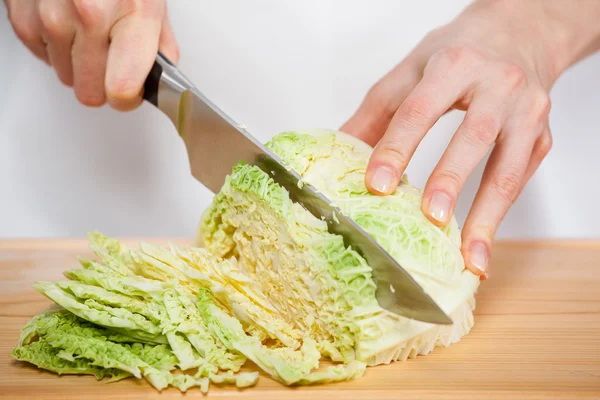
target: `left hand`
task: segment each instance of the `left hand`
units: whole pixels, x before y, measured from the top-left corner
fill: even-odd
[[[547,36],[552,27],[542,29],[527,22],[539,1],[527,3],[478,1],[451,23],[430,33],[405,59],[373,87],[354,116],[340,129],[376,146],[367,169],[366,185],[374,194],[390,194],[395,190],[409,161],[423,137],[442,115],[452,109],[467,110],[466,116],[430,177],[424,190],[422,211],[437,226],[445,226],[451,218],[459,194],[467,178],[490,149],[494,147],[486,167],[480,187],[463,229],[463,253],[467,267],[476,274],[487,278],[493,235],[507,211],[551,148],[552,141],[548,123],[550,104],[548,92],[555,78],[555,61],[548,58],[551,53],[544,45],[551,41]],[[525,18],[520,20],[514,16],[522,14]]]

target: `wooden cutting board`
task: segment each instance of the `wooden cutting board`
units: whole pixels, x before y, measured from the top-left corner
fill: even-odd
[[[537,399],[600,398],[600,241],[540,241],[534,242],[500,242],[495,247],[490,280],[483,282],[477,297],[478,301],[474,329],[462,341],[448,348],[439,348],[427,356],[390,365],[370,368],[362,379],[350,382],[292,389],[285,387],[263,376],[256,387],[243,391],[212,386],[208,397],[270,400],[283,399],[482,399]],[[76,255],[90,256],[85,240],[0,240],[0,398],[32,398],[60,400],[174,398],[184,397],[174,388],[159,394],[146,383],[131,379],[111,384],[98,382],[92,377],[58,376],[15,361],[8,357],[17,340],[19,330],[29,318],[48,307],[51,302],[30,288],[35,280],[59,280],[63,270],[77,267]],[[191,390],[185,397],[202,397],[198,390]],[[153,239],[148,242],[164,243],[168,240]],[[179,244],[186,244],[186,240],[175,240]],[[138,241],[126,241],[133,245]]]

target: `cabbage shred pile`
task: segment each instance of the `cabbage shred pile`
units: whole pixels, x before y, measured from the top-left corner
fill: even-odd
[[[264,335],[250,323],[245,325],[232,315],[231,308],[238,304],[232,297],[242,296],[249,282],[241,279],[236,287],[222,280],[221,274],[241,278],[234,260],[220,259],[199,248],[160,247],[142,243],[139,250],[127,249],[117,241],[96,232],[89,235],[91,247],[102,261],[81,259],[82,268],[64,272],[68,280],[56,282],[37,282],[36,289],[60,306],[60,310],[50,310],[35,317],[22,329],[18,346],[12,352],[13,357],[59,374],[87,374],[114,381],[129,377],[145,378],[159,391],[171,385],[183,391],[196,386],[206,393],[210,382],[217,384],[233,384],[240,388],[255,385],[259,372],[240,372],[241,368],[249,359],[275,379],[287,385],[349,379],[362,375],[365,365],[358,362],[310,373],[319,365],[320,355],[315,341],[307,338],[300,347],[287,347],[282,344],[263,346]],[[193,374],[180,372],[192,370]]]
[[[286,385],[325,383],[360,378],[367,367],[429,353],[435,346],[447,346],[463,338],[473,325],[474,294],[480,281],[465,268],[460,251],[460,234],[455,219],[443,230],[430,223],[420,211],[420,191],[409,185],[405,178],[394,195],[382,197],[370,195],[363,184],[370,148],[340,132],[327,131],[279,133],[268,145],[277,154],[374,237],[416,279],[454,321],[452,326],[440,326],[407,319],[387,312],[378,305],[370,266],[355,250],[345,246],[341,237],[329,233],[326,224],[289,199],[289,194],[257,167],[241,164],[234,169],[201,220],[197,247],[156,246],[145,243],[133,250],[97,232],[89,234],[90,246],[99,260],[80,259],[81,268],[65,272],[66,281],[35,283],[35,288],[59,306],[33,318],[22,330],[18,344],[11,356],[59,374],[86,374],[113,381],[131,377],[144,378],[159,391],[171,386],[184,391],[196,386],[206,393],[210,384],[250,387],[257,382],[259,374],[242,368],[248,360],[274,379]],[[319,369],[323,357],[338,364]]]

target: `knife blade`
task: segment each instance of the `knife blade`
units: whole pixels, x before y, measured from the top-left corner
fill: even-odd
[[[376,298],[381,307],[396,314],[416,320],[438,324],[451,324],[452,320],[446,314],[412,277],[366,232],[350,218],[342,213],[330,200],[311,185],[301,181],[301,176],[289,167],[275,154],[268,149],[208,99],[186,78],[182,72],[159,52],[155,63],[146,80],[144,90],[144,98],[168,116],[174,124],[185,144],[188,153],[192,175],[214,193],[218,192],[234,166],[241,162],[257,166],[288,191],[292,201],[299,203],[313,215],[327,222],[329,232],[342,236],[346,246],[350,246],[364,257],[373,270],[373,278],[376,284]]]

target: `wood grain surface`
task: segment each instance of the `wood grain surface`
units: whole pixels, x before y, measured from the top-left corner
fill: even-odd
[[[208,397],[217,398],[274,400],[279,399],[508,399],[559,399],[600,398],[600,241],[534,241],[528,242],[498,242],[495,247],[490,279],[482,283],[477,299],[475,327],[462,341],[448,348],[439,348],[427,356],[390,365],[370,368],[362,379],[353,382],[289,389],[263,376],[256,387],[242,391],[212,386]],[[94,377],[58,376],[12,360],[8,355],[16,343],[19,330],[29,318],[48,307],[51,302],[30,287],[37,280],[58,280],[65,269],[77,267],[76,255],[90,256],[85,240],[0,240],[0,398],[76,399],[83,400],[96,399],[199,398],[203,395],[195,389],[182,396],[176,389],[169,389],[160,394],[144,382],[131,379],[115,383],[98,382]],[[146,240],[155,243],[167,243],[166,239]],[[186,244],[187,240],[170,240],[178,244]],[[133,245],[137,240],[127,240]]]

